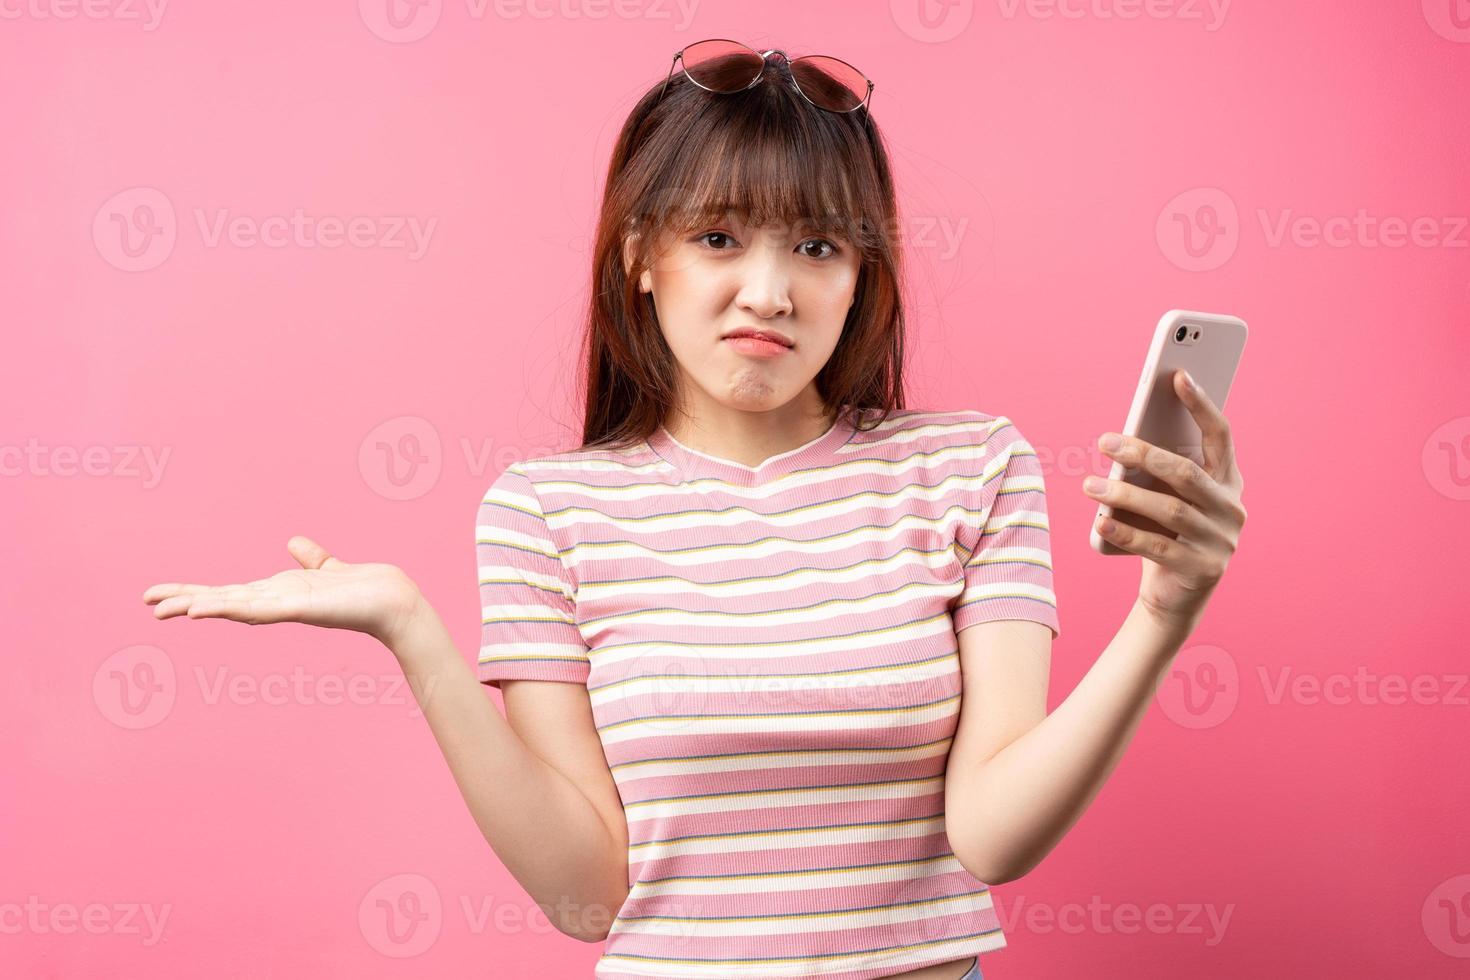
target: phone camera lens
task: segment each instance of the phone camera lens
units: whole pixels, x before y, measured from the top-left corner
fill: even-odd
[[[1180,325],[1182,326],[1178,327],[1174,336],[1176,342],[1183,342],[1187,334],[1187,327]]]

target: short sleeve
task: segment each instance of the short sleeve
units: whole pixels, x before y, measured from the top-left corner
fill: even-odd
[[[1042,623],[1052,629],[1053,639],[1061,634],[1053,582],[1048,515],[1042,469],[1034,448],[1011,421],[997,416],[982,448],[983,474],[980,488],[972,493],[969,509],[978,513],[978,522],[960,527],[955,536],[963,557],[963,589],[951,610],[956,633],[969,626],[993,620],[1026,619]]]
[[[476,550],[483,621],[476,674],[481,682],[499,688],[503,679],[529,679],[586,683],[590,668],[587,646],[576,624],[575,587],[559,555],[533,483],[514,462],[496,479],[479,504],[476,525]]]

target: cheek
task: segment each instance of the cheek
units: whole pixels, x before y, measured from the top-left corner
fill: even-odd
[[[719,302],[722,295],[728,292],[727,286],[717,273],[695,259],[689,258],[682,259],[677,255],[665,259],[653,268],[652,277],[655,299],[661,309],[673,313],[679,310],[702,311]]]
[[[851,308],[858,280],[858,269],[841,269],[828,274],[808,292],[807,308],[812,314],[811,318],[830,325],[839,331]]]

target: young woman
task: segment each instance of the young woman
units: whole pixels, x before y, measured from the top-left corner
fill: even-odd
[[[345,563],[303,536],[286,545],[301,567],[241,586],[155,585],[143,595],[157,615],[359,629],[388,645],[407,674],[474,818],[497,855],[562,932],[605,945],[598,978],[822,977],[843,980],[980,978],[977,954],[1006,945],[988,887],[1027,874],[1075,823],[1117,764],[1169,663],[1193,628],[1237,545],[1245,514],[1228,422],[1182,375],[1175,386],[1205,435],[1205,467],[1132,438],[1105,453],[1156,474],[1175,494],[1109,483],[1093,496],[1154,520],[1177,538],[1119,525],[1103,535],[1145,559],[1138,599],[1079,687],[1049,716],[1045,711],[1051,642],[1059,634],[1042,471],[1032,446],[1005,415],[905,409],[895,200],[887,153],[868,111],[872,83],[846,63],[712,41],[687,47],[626,120],[610,164],[594,259],[582,446],[507,466],[480,503],[476,542],[483,610],[479,663],[471,669],[416,586],[393,565]],[[479,685],[502,689],[504,718]]]

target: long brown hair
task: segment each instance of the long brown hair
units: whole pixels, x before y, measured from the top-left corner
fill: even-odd
[[[734,94],[715,94],[695,85],[681,72],[649,89],[626,119],[611,157],[593,252],[592,287],[584,337],[586,397],[582,448],[622,448],[649,437],[674,405],[677,364],[657,324],[652,297],[637,290],[640,272],[650,267],[661,234],[688,232],[730,212],[752,224],[810,225],[819,234],[838,234],[858,250],[862,261],[855,294],[835,350],[814,380],[830,417],[846,406],[859,410],[856,423],[876,409],[878,423],[903,407],[904,324],[895,196],[888,153],[866,106],[849,113],[826,112],[809,104],[769,62],[758,85]],[[634,235],[632,268],[625,271],[625,239]]]

